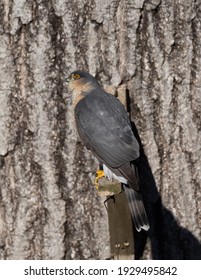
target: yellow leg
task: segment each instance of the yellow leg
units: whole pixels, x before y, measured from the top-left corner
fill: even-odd
[[[104,173],[104,171],[102,170],[98,170],[96,171],[95,186],[98,191],[99,187],[99,182],[98,184],[99,179],[105,176]]]

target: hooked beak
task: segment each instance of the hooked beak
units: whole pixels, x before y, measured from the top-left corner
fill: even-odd
[[[65,81],[67,84],[71,81],[70,80],[69,78],[66,78]]]

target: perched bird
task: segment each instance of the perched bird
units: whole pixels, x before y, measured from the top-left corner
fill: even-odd
[[[103,166],[103,171],[99,171],[96,181],[98,185],[98,179],[104,176],[108,177],[109,179],[114,178],[120,181],[123,185],[136,230],[139,231],[142,229],[147,230],[149,229],[149,225],[143,202],[141,196],[135,170],[133,163],[139,156],[139,145],[132,131],[131,124],[127,113],[124,107],[116,97],[110,94],[105,92],[98,82],[93,76],[86,72],[80,71],[74,71],[66,80],[68,84],[68,88],[72,95],[72,102],[75,112],[75,119],[78,133],[83,143],[95,156]]]

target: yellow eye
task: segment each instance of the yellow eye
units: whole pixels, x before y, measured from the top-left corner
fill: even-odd
[[[73,80],[74,79],[79,79],[80,78],[80,74],[76,74],[78,73],[72,75]]]

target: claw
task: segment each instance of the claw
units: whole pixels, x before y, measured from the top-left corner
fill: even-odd
[[[105,176],[104,173],[104,171],[102,170],[98,170],[96,171],[95,186],[98,191],[99,189],[99,182],[98,184],[99,179],[100,179]]]

